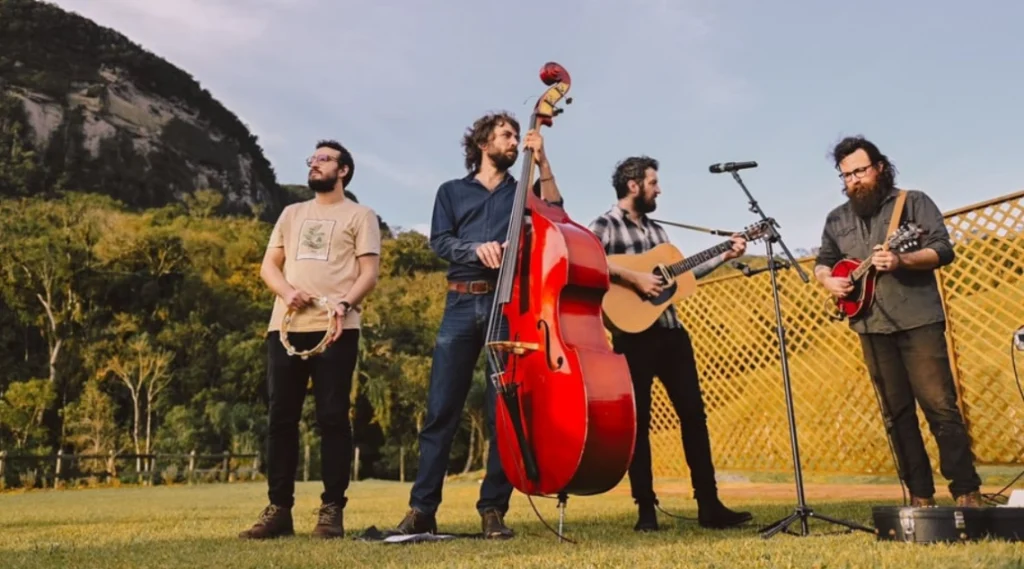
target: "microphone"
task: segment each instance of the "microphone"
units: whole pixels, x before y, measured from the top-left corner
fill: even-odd
[[[746,276],[750,276],[751,274],[752,268],[748,265],[739,261],[734,261],[730,264],[736,269]]]
[[[750,168],[755,168],[759,165],[754,161],[749,161],[745,162],[731,162],[714,164],[709,167],[709,171],[712,173],[719,173],[730,172]]]

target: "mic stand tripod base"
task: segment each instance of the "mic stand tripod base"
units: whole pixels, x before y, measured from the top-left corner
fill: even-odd
[[[774,233],[765,239],[768,263],[767,270],[770,274],[776,320],[776,331],[779,342],[779,350],[793,462],[798,504],[792,514],[771,524],[760,532],[763,538],[767,539],[786,529],[798,519],[801,523],[801,536],[809,535],[808,519],[814,517],[830,523],[843,526],[850,529],[874,533],[873,530],[862,525],[817,514],[806,504],[802,475],[802,471],[795,420],[794,406],[788,362],[778,282],[776,273],[780,270],[779,262],[775,259],[773,244],[778,237]],[[798,273],[800,267],[796,266]]]
[[[829,523],[846,527],[851,530],[858,530],[874,534],[874,530],[859,524],[830,517],[814,512],[811,507],[805,505],[796,507],[794,512],[788,516],[773,523],[759,532],[764,539],[768,539],[778,533],[786,530],[790,525],[798,520],[801,522],[801,533],[797,534],[794,532],[785,532],[794,535],[806,536],[809,535],[808,518],[817,518]]]

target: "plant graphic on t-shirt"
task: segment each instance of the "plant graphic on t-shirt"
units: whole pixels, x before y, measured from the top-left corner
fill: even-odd
[[[321,220],[307,219],[303,221],[299,236],[299,250],[296,259],[308,259],[327,260],[329,255],[329,245],[334,226],[334,220]]]

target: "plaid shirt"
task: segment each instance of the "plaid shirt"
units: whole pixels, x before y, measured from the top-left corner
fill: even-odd
[[[623,254],[639,254],[651,249],[660,244],[670,242],[664,228],[644,215],[639,225],[629,219],[625,210],[617,206],[597,218],[588,227],[599,239],[608,255]],[[676,312],[674,305],[670,305],[661,315],[654,325],[665,328],[683,328]]]

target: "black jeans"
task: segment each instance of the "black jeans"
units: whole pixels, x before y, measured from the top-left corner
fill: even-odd
[[[312,378],[317,428],[321,438],[321,472],[324,488],[321,498],[323,503],[335,503],[344,508],[347,502],[345,495],[349,484],[353,447],[349,415],[352,380],[358,352],[359,329],[345,329],[338,340],[321,353],[304,360],[297,356],[289,356],[281,343],[278,331],[268,334],[267,344],[268,352],[269,424],[267,448],[269,499],[272,504],[289,508],[293,506],[295,481],[299,452],[299,425],[308,383]],[[307,350],[316,345],[323,336],[323,332],[290,332],[289,343],[298,350]]]
[[[614,342],[615,351],[626,356],[633,382],[638,426],[634,456],[628,472],[633,498],[639,504],[649,504],[655,501],[649,436],[651,413],[651,390],[654,375],[659,378],[681,423],[682,441],[685,459],[689,468],[695,497],[699,500],[717,498],[717,489],[706,417],[690,335],[683,329],[670,329],[653,327],[642,333],[617,336]]]
[[[891,334],[862,334],[860,338],[869,375],[879,389],[883,405],[882,413],[892,440],[901,476],[914,496],[924,498],[933,497],[935,490],[931,464],[924,445],[916,413],[915,400],[920,406],[939,449],[940,471],[950,481],[949,490],[954,497],[978,490],[981,482],[975,468],[970,439],[957,404],[957,396],[949,360],[945,335],[945,323],[941,322]]]

